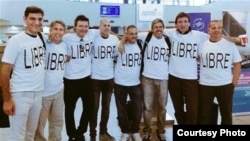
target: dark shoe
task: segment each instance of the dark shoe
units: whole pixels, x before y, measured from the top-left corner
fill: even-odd
[[[77,141],[77,138],[73,137],[71,137],[67,140],[70,141]]]
[[[143,140],[144,141],[151,141],[152,140],[152,136],[150,135],[144,135]]]
[[[91,137],[90,140],[91,141],[96,141],[96,138],[95,137]]]
[[[85,140],[84,136],[78,136],[76,137],[71,137],[70,136],[69,141],[85,141]]]
[[[115,138],[108,133],[103,133],[105,134],[100,134],[99,137],[100,140],[103,141],[115,141]]]
[[[77,139],[76,141],[85,141],[85,137],[82,135],[78,135],[80,136],[77,136],[76,140]]]
[[[159,141],[167,141],[165,135],[166,134],[157,134],[157,137]]]

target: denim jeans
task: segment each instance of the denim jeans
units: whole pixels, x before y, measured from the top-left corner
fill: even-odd
[[[114,79],[104,80],[98,80],[92,79],[93,97],[94,95],[93,111],[91,115],[90,126],[90,135],[91,137],[95,137],[96,135],[96,130],[98,114],[100,99],[101,94],[102,96],[101,102],[102,106],[100,126],[100,134],[103,134],[107,132],[107,126],[109,118],[110,108],[110,104],[112,93],[113,93]]]
[[[155,103],[157,114],[157,133],[160,134],[164,134],[165,132],[166,109],[167,100],[168,96],[168,80],[161,80],[153,79],[142,76],[142,81],[143,101],[143,108],[144,124],[145,126],[143,130],[144,134],[151,134],[152,132],[151,127],[150,127],[154,109],[153,108]]]
[[[9,141],[34,141],[35,132],[38,124],[39,116],[42,106],[42,91],[38,91],[40,92],[16,92],[12,93],[12,97],[15,104],[15,114],[12,116],[10,116],[10,133],[11,133]]]
[[[117,108],[118,118],[118,122],[121,129],[122,133],[138,133],[140,128],[139,128],[141,120],[142,112],[142,96],[141,87],[140,85],[134,86],[124,86],[116,84],[114,86],[115,99]],[[131,117],[131,119],[129,119],[129,116],[127,112],[128,105],[127,104],[127,97],[129,94],[131,105],[131,113],[129,113]]]
[[[45,135],[44,132],[46,125],[47,120],[48,122],[48,126],[49,130],[48,134],[48,140],[51,141],[61,141],[62,139],[62,132],[64,121],[63,115],[64,111],[63,93],[63,89],[53,95],[45,97],[42,98],[42,109],[40,114],[39,121],[35,136],[35,141],[46,141],[47,139],[47,137],[43,136]]]
[[[70,138],[83,135],[87,130],[90,119],[90,117],[92,109],[90,104],[92,104],[93,100],[92,96],[93,96],[91,89],[91,81],[90,77],[86,77],[84,78],[75,80],[71,80],[64,78],[64,93],[65,113],[65,120],[66,130],[67,134]],[[76,105],[77,101],[80,97],[81,98],[82,104],[82,109],[83,109],[78,127],[76,130],[76,127],[74,115]]]

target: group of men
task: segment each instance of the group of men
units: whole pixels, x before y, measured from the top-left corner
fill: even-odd
[[[182,12],[177,15],[175,21],[176,29],[165,29],[163,19],[153,19],[151,27],[152,36],[148,39],[149,32],[138,32],[136,25],[129,25],[121,42],[115,35],[110,34],[110,23],[108,19],[101,20],[99,30],[89,28],[89,19],[83,15],[78,15],[74,22],[74,32],[65,34],[66,26],[62,21],[56,20],[51,23],[49,36],[43,40],[39,35],[42,26],[43,10],[38,7],[32,6],[26,8],[24,15],[24,20],[26,24],[26,30],[12,37],[8,40],[2,61],[2,67],[1,78],[4,104],[3,109],[6,114],[10,116],[11,141],[42,141],[46,140],[44,130],[47,119],[49,123],[49,131],[48,140],[58,141],[62,139],[61,134],[64,121],[63,112],[65,117],[66,131],[70,141],[85,141],[84,134],[87,130],[89,125],[91,141],[95,141],[97,135],[96,131],[98,110],[101,96],[102,108],[99,135],[100,140],[109,141],[116,140],[108,132],[107,126],[109,117],[110,104],[113,88],[117,109],[117,115],[118,123],[122,133],[120,141],[128,141],[131,137],[136,141],[148,141],[152,140],[151,120],[153,115],[153,108],[156,103],[157,110],[157,126],[156,137],[161,141],[166,141],[165,132],[166,106],[169,91],[175,111],[175,116],[178,124],[210,124],[211,107],[215,96],[218,100],[223,124],[232,124],[232,99],[234,87],[237,83],[240,72],[240,64],[241,58],[237,49],[233,42],[229,42],[222,37],[222,21],[213,20],[209,25],[208,34],[196,31],[190,29],[190,20],[188,14]],[[74,113],[78,98],[82,99],[82,114],[77,128]],[[144,119],[143,138],[139,133],[142,114]],[[129,95],[132,112],[128,117],[127,104]],[[198,61],[200,65],[200,73],[198,74],[197,67]],[[166,41],[166,37],[171,41],[170,46]]]
[[[238,79],[241,71],[241,67],[240,63],[242,59],[234,43],[235,42],[240,42],[238,38],[222,36],[222,22],[219,20],[212,20],[209,25],[208,34],[190,29],[190,19],[188,13],[181,12],[176,16],[175,23],[176,28],[170,29],[165,29],[163,21],[160,19],[153,20],[151,27],[153,34],[152,38],[148,43],[147,36],[148,33],[138,33],[138,38],[147,44],[143,49],[143,70],[141,80],[141,85],[143,97],[143,113],[145,125],[143,130],[144,134],[143,140],[147,141],[152,139],[152,132],[150,127],[154,101],[156,101],[157,111],[157,136],[159,140],[164,140],[164,121],[165,123],[167,97],[168,89],[172,100],[175,112],[175,117],[178,125],[214,124],[213,120],[213,106],[215,98],[217,98],[222,119],[221,120],[221,124],[232,125],[232,103],[234,88],[237,84]],[[164,40],[164,35],[167,35],[171,42],[170,47]],[[125,51],[122,47],[121,52]],[[198,69],[198,65],[200,65],[199,71]]]

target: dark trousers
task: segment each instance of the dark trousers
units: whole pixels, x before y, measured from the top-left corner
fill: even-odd
[[[178,124],[197,124],[198,120],[198,105],[199,95],[198,80],[190,80],[178,78],[171,75],[169,75],[169,90],[175,112],[175,116]]]
[[[212,114],[213,113],[212,109],[214,102],[214,98],[216,97],[218,102],[219,108],[221,115],[221,124],[224,125],[232,125],[232,104],[233,98],[234,88],[233,84],[226,84],[228,85],[218,86],[207,86],[201,85],[199,86],[200,90],[199,103],[200,101],[199,108],[199,123],[202,124],[214,124],[211,119],[213,117]]]
[[[110,108],[111,97],[113,92],[114,83],[114,79],[104,80],[98,80],[92,79],[93,96],[94,100],[93,106],[93,110],[90,123],[90,136],[95,137],[96,135],[96,130],[98,113],[100,100],[100,96],[102,96],[101,99],[101,106],[102,104],[100,127],[100,134],[103,134],[107,132],[107,126],[109,118]]]
[[[92,109],[90,104],[93,102],[91,86],[91,81],[90,77],[85,77],[85,78],[74,80],[64,79],[64,92],[65,112],[65,122],[67,135],[70,137],[74,137],[83,135],[87,130],[90,117]],[[80,97],[81,98],[82,104],[82,109],[83,109],[78,127],[77,130],[75,124],[75,119],[74,114],[77,101]]]
[[[141,120],[142,112],[142,94],[141,87],[140,85],[134,86],[123,86],[116,84],[115,83],[114,90],[116,103],[118,116],[118,122],[121,129],[122,133],[138,133],[140,128],[139,128]],[[131,111],[129,114],[132,114],[130,115],[128,115],[127,98],[128,94],[130,98],[130,103],[129,107]],[[129,117],[130,117],[131,115],[131,122]]]
[[[0,86],[0,128],[6,128],[10,127],[9,118],[9,116],[4,113],[3,108],[3,104],[2,93],[2,89]]]

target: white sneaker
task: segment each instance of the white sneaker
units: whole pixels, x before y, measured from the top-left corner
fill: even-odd
[[[132,134],[132,136],[133,137],[134,141],[142,141],[142,139],[139,133],[136,133]]]
[[[123,133],[121,136],[119,141],[128,141],[130,137],[130,135],[126,133]]]

